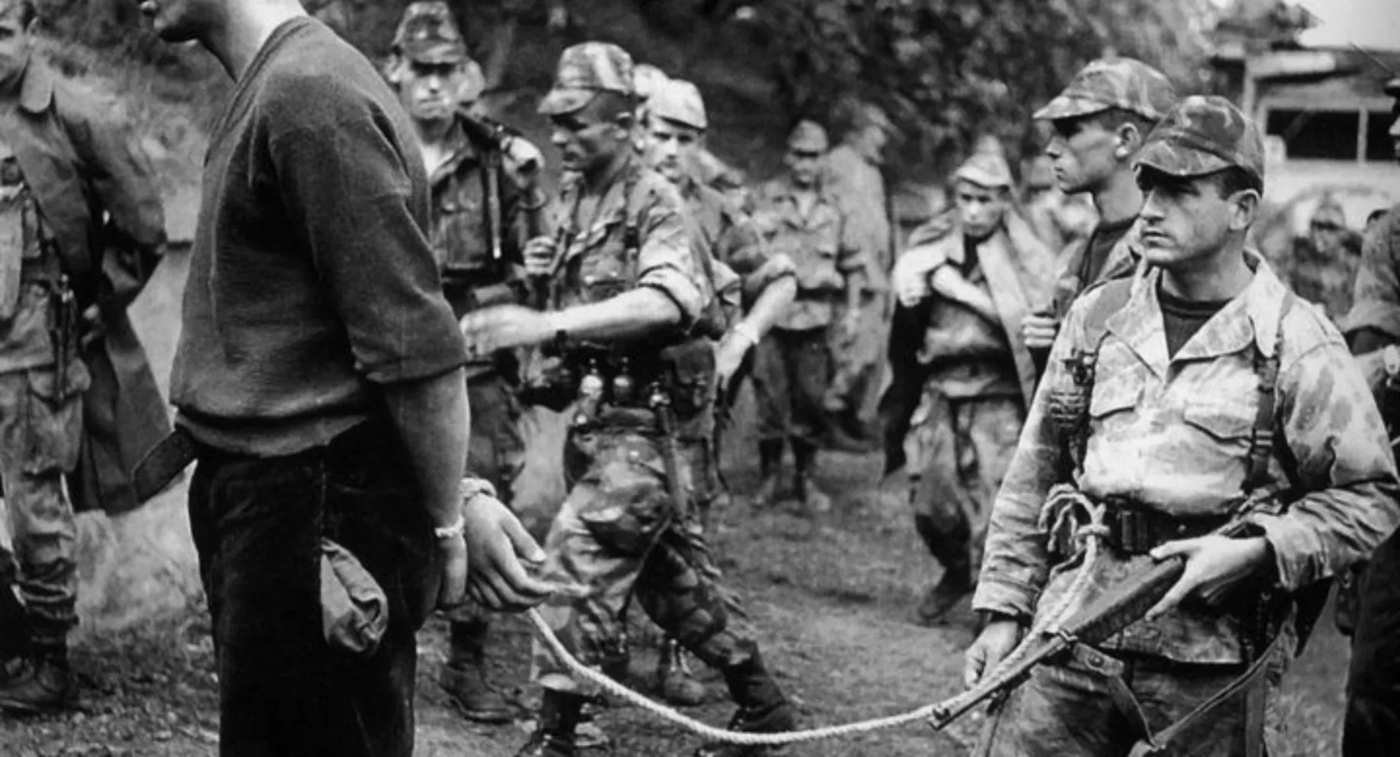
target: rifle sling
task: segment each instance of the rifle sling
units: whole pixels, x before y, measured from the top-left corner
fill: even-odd
[[[1132,748],[1129,757],[1148,757],[1167,753],[1172,744],[1193,727],[1221,707],[1235,700],[1242,692],[1245,697],[1245,757],[1262,757],[1265,693],[1265,683],[1261,678],[1281,648],[1287,634],[1277,634],[1266,649],[1249,666],[1243,673],[1183,717],[1157,732],[1148,734]]]

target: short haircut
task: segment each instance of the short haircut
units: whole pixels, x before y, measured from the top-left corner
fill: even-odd
[[[1088,117],[1097,121],[1106,130],[1111,132],[1126,124],[1131,124],[1138,130],[1141,139],[1145,140],[1148,134],[1157,125],[1158,121],[1129,110],[1115,107],[1111,107]]]

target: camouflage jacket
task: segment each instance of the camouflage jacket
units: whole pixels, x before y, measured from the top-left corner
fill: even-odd
[[[1074,241],[1061,252],[1059,269],[1055,276],[1048,307],[1061,318],[1067,314],[1071,305],[1079,295],[1094,284],[1131,275],[1137,266],[1140,257],[1134,248],[1134,230],[1130,229],[1112,248],[1097,276],[1090,279],[1085,269],[1088,263],[1087,258],[1093,236]]]
[[[781,277],[793,275],[791,261],[784,256],[773,254],[752,218],[720,191],[688,179],[682,186],[682,193],[699,242],[709,250],[713,259],[733,272],[739,279],[743,305],[749,305],[771,283]]]
[[[792,184],[787,178],[780,178],[769,182],[761,188],[756,199],[755,221],[774,252],[786,255],[794,264],[798,287],[797,299],[774,327],[795,330],[828,326],[835,318],[838,297],[844,286],[847,273],[864,272],[867,268],[866,253],[854,235],[847,214],[834,197],[823,189],[819,189],[817,200],[805,214],[800,210]]]
[[[1362,329],[1374,329],[1387,335],[1394,341],[1400,341],[1400,204],[1388,212],[1365,237],[1354,283],[1351,309],[1343,320],[1343,330],[1348,336]]]
[[[556,225],[561,240],[559,265],[551,284],[550,307],[555,309],[600,302],[639,286],[654,288],[668,297],[679,309],[685,327],[694,322],[714,295],[694,247],[683,200],[674,185],[633,158],[602,192],[591,218],[576,218],[582,186],[577,180],[564,185],[559,200],[561,215]],[[638,238],[635,256],[627,249],[627,228],[635,223]]]
[[[1067,470],[1062,437],[1049,417],[1052,393],[1073,383],[1064,361],[1076,347],[1086,350],[1085,316],[1104,289],[1091,290],[1073,305],[1057,340],[1002,487],[992,509],[984,561],[973,604],[976,609],[1025,616],[1053,605],[1075,574],[1072,566],[1050,566],[1045,539],[1036,522],[1049,488],[1057,482],[1071,481],[1092,498],[1122,497],[1172,516],[1225,515],[1242,490],[1258,398],[1254,356],[1273,352],[1287,290],[1266,264],[1255,258],[1257,269],[1249,286],[1216,314],[1169,361],[1157,291],[1160,273],[1151,270],[1123,308],[1107,320],[1088,412],[1088,438],[1081,472]],[[1284,512],[1249,514],[1272,548],[1275,581],[1284,589],[1294,590],[1330,576],[1367,555],[1400,521],[1396,500],[1400,487],[1377,410],[1335,327],[1314,307],[1297,300],[1284,316],[1277,386],[1276,442],[1268,473],[1291,503]],[[1104,645],[1194,663],[1234,663],[1242,659],[1240,622],[1231,614],[1190,603],[1154,621],[1138,621]],[[1110,585],[1151,557],[1122,558],[1110,555],[1103,562],[1101,581]]]
[[[527,234],[522,216],[520,194],[501,168],[499,151],[494,146],[477,143],[459,126],[454,127],[449,138],[457,146],[449,158],[430,175],[431,208],[429,243],[442,273],[444,293],[457,318],[478,307],[519,301],[526,291],[523,273],[522,247]],[[469,377],[482,374],[499,364],[504,355],[471,361],[465,366]],[[499,228],[492,230],[493,215],[487,199],[491,187],[496,190]],[[499,258],[493,245],[493,231],[499,243]]]

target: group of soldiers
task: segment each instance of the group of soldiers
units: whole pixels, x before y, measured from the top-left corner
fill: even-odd
[[[465,391],[471,410],[463,502],[510,501],[526,447],[521,421],[525,405],[569,413],[561,464],[568,487],[531,580],[472,561],[471,601],[446,608],[451,631],[442,683],[468,719],[505,723],[516,713],[484,676],[492,610],[543,602],[542,613],[565,647],[585,663],[625,678],[633,602],[663,633],[656,688],[668,701],[693,705],[705,695],[684,655],[716,668],[737,708],[730,727],[759,733],[792,730],[797,716],[748,629],[732,622],[733,603],[707,546],[715,508],[726,496],[717,457],[739,381],[751,377],[757,403],[760,482],[749,501],[771,508],[791,495],[810,516],[832,507],[812,476],[819,450],[884,440],[887,468],[906,468],[915,530],[943,571],[914,612],[934,624],[969,595],[983,627],[965,657],[968,686],[987,675],[1052,608],[1084,599],[1071,586],[1087,534],[1109,543],[1091,583],[1100,592],[1151,561],[1184,557],[1185,575],[1145,617],[1104,643],[1042,668],[996,707],[981,754],[1115,755],[1191,744],[1198,754],[1262,755],[1277,682],[1315,619],[1319,589],[1364,561],[1400,523],[1400,485],[1379,405],[1400,371],[1393,212],[1366,238],[1352,306],[1290,288],[1246,242],[1264,192],[1264,148],[1258,127],[1223,97],[1178,95],[1162,73],[1128,57],[1093,61],[1035,115],[1054,130],[1023,213],[1004,154],[975,150],[948,179],[950,211],[916,230],[898,256],[879,164],[897,130],[878,108],[857,107],[838,147],[819,123],[803,119],[788,134],[783,174],[746,194],[704,146],[710,123],[697,86],[635,63],[618,45],[592,41],[566,48],[540,107],[563,170],[548,183],[541,151],[475,108],[483,82],[446,3],[430,0],[408,6],[381,72],[409,118],[430,192],[424,235],[446,303],[464,338]],[[0,468],[15,554],[0,553],[0,615],[0,707],[34,712],[63,706],[72,693],[65,638],[74,621],[73,509],[62,491],[101,491],[130,507],[112,471],[131,469],[130,452],[79,441],[81,424],[165,431],[164,415],[137,424],[117,394],[149,382],[113,351],[135,348],[122,312],[146,277],[163,240],[149,167],[119,125],[67,89],[27,48],[32,3],[10,0],[0,15],[0,226],[7,231],[0,266]],[[204,373],[237,357],[185,336],[176,368],[176,402],[200,452],[190,511],[215,614],[244,613],[218,513],[220,476],[253,459],[284,460],[265,427],[224,427],[221,390]],[[1379,619],[1393,617],[1381,557],[1360,582],[1359,648],[1370,662],[1353,674],[1358,716],[1348,718],[1348,748],[1358,753],[1396,724]],[[595,691],[537,642],[531,671],[544,692],[523,756],[568,757],[600,735],[587,724]],[[271,728],[237,716],[262,706],[257,629],[219,623],[225,736]],[[206,197],[201,230],[235,249],[243,237],[224,209],[259,198]],[[1087,198],[1097,217],[1086,235],[1057,215],[1048,187]],[[343,304],[356,350],[391,337],[365,330],[385,314]],[[337,51],[312,22],[296,18],[268,37],[273,48],[295,35]],[[373,444],[344,428],[319,444],[358,461]],[[1310,264],[1331,269],[1328,207],[1320,208]],[[370,369],[401,383],[435,368],[399,358]],[[477,514],[434,529],[442,550],[485,521]],[[186,306],[197,334],[219,317],[198,291]],[[406,743],[400,711],[380,744],[397,754]],[[763,748],[714,742],[697,755],[759,754]],[[413,649],[396,624],[389,674]],[[272,131],[267,154],[296,143],[305,135]],[[428,300],[395,291],[434,319],[443,320]],[[237,79],[239,59],[220,57]]]

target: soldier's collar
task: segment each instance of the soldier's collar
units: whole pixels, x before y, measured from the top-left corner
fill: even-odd
[[[56,73],[41,61],[32,53],[26,63],[21,86],[19,102],[20,107],[27,112],[37,115],[47,110],[52,102]]]

